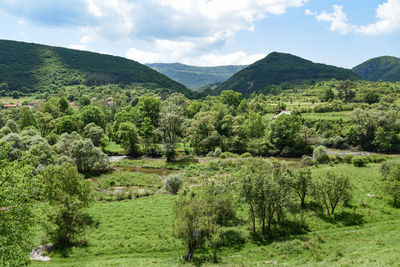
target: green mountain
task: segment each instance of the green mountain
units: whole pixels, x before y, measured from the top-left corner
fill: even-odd
[[[270,93],[277,85],[287,84],[310,83],[315,81],[335,79],[340,80],[358,80],[361,78],[350,70],[328,65],[314,63],[308,60],[289,54],[274,52],[235,74],[216,89],[219,93],[224,90],[232,90],[240,92],[245,96],[249,96],[251,93],[256,92]]]
[[[191,66],[178,63],[166,64],[168,63],[155,63],[151,64],[146,64],[146,65],[175,80],[189,88],[193,90],[204,86],[209,84],[216,83],[220,83],[225,81],[235,73],[246,67],[247,66],[233,66],[235,65],[212,67],[203,67]]]
[[[390,82],[400,81],[400,58],[393,57],[389,56],[383,56],[381,57],[373,58],[357,66],[352,69],[355,73],[362,77],[363,79],[371,81],[380,81],[378,80],[387,81],[392,81]]]
[[[138,83],[142,84],[146,87],[178,92],[183,93],[188,96],[192,96],[196,94],[183,85],[146,66],[134,61],[120,57],[84,51],[70,49],[29,43],[5,40],[0,40],[0,83],[7,83],[9,91],[33,92],[40,91],[56,91],[60,86],[83,84],[90,86],[104,85],[109,83],[116,84],[131,84]]]

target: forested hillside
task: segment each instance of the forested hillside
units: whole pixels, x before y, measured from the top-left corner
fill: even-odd
[[[373,58],[353,68],[353,71],[364,79],[371,81],[390,81],[394,82],[396,81],[400,81],[400,58],[389,56],[383,56],[381,57]]]
[[[156,70],[172,79],[181,83],[192,90],[197,89],[206,85],[214,83],[220,83],[225,81],[234,74],[247,66],[239,65],[220,66],[214,67],[203,67],[191,66],[178,63],[169,64],[163,63],[155,63],[146,65]]]
[[[137,62],[120,57],[84,51],[75,50],[64,48],[28,43],[4,40],[0,40],[0,83],[3,83],[2,90],[7,92],[16,91],[27,93],[41,91],[55,91],[62,86],[83,84],[89,86],[95,86],[107,84],[131,84],[135,83],[146,84],[150,87],[155,88],[164,88],[176,92],[184,93],[187,97],[194,94],[184,86],[178,83],[150,68]]]
[[[304,83],[312,83],[316,81],[335,79],[338,80],[360,80],[359,76],[349,70],[323,64],[318,64],[290,54],[273,52],[263,59],[262,59],[235,74],[220,86],[218,87],[217,91],[230,90],[234,90],[241,93],[245,96],[249,96],[252,92],[258,92],[269,93],[273,91],[275,86],[285,83],[289,84]]]

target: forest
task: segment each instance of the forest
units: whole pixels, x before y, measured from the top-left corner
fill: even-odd
[[[39,91],[1,98],[0,131],[0,266],[89,266],[200,265],[224,264],[241,266],[271,264],[312,265],[390,265],[399,262],[398,221],[400,213],[400,82],[334,80],[270,85],[264,90],[244,96],[239,92],[224,90],[218,95],[198,95],[190,98],[178,92],[167,93],[139,84],[61,84],[57,91]],[[48,262],[30,261],[29,254],[33,248],[46,244],[39,257],[52,259]]]

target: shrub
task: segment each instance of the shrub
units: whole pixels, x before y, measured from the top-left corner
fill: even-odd
[[[166,181],[166,190],[171,193],[173,194],[177,194],[183,182],[183,180],[180,174],[173,174],[169,175]]]
[[[221,148],[217,147],[214,152],[214,157],[220,157],[220,156],[222,152]]]
[[[357,167],[365,167],[369,161],[368,158],[360,156],[356,156],[358,157],[353,157],[352,162],[353,165]]]
[[[314,165],[314,161],[313,160],[310,156],[306,155],[303,155],[301,159],[300,164],[305,167],[308,166],[312,166]]]
[[[344,162],[346,163],[350,163],[348,164],[352,163],[353,155],[352,154],[348,154],[344,156]]]
[[[239,156],[242,158],[249,158],[253,156],[248,152],[246,152],[242,154]]]
[[[237,158],[238,156],[238,155],[231,152],[223,152],[222,154],[221,152],[220,158],[222,159],[233,158]]]
[[[319,146],[315,148],[313,152],[313,158],[316,162],[318,164],[325,163],[329,162],[329,158],[327,152],[326,147],[322,146]]]

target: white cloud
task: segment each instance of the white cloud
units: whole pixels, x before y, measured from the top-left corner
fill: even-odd
[[[320,21],[329,22],[331,23],[330,28],[331,31],[335,31],[340,33],[343,34],[347,34],[353,29],[352,25],[348,24],[348,20],[346,15],[343,11],[343,7],[338,5],[334,5],[333,8],[334,9],[333,13],[327,13],[324,11],[319,14],[314,14],[317,20]]]
[[[358,27],[356,31],[368,35],[390,34],[400,32],[400,0],[389,0],[384,3],[379,5],[376,12],[377,21],[376,23]]]
[[[334,5],[333,8],[334,9],[332,13],[328,13],[324,11],[320,13],[316,12],[312,12],[308,10],[305,10],[306,15],[313,15],[318,21],[329,22],[331,31],[338,32],[342,34],[347,34],[351,32],[367,35],[394,34],[395,33],[400,32],[400,0],[388,0],[384,3],[379,5],[376,11],[376,15],[377,21],[371,24],[358,26],[359,25],[353,25],[349,23],[346,15],[343,11],[343,7],[338,5]]]
[[[149,63],[168,62],[170,63],[179,61],[184,64],[194,65],[199,66],[210,66],[233,65],[246,65],[251,64],[258,60],[264,58],[267,54],[257,54],[247,55],[244,51],[240,51],[232,53],[224,54],[213,54],[207,53],[199,55],[196,57],[186,56],[186,52],[179,55],[177,54],[175,49],[168,46],[160,47],[159,52],[155,52],[145,51],[138,49],[134,48],[130,48],[127,52],[125,56],[130,59],[135,60],[141,63]]]

